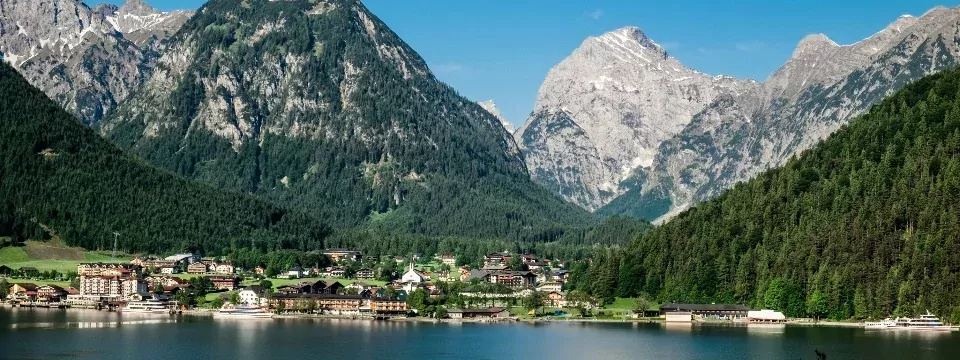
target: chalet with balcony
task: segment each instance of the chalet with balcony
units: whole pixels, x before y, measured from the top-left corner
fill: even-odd
[[[215,289],[222,290],[231,291],[239,287],[239,278],[232,276],[214,276],[209,278]]]
[[[190,264],[187,268],[187,273],[190,274],[204,274],[208,272],[208,265],[203,263],[204,262],[195,262],[197,263]]]

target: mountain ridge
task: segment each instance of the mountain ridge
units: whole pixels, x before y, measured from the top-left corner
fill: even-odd
[[[686,114],[641,111],[629,108],[637,100],[667,103],[676,108],[677,98],[658,99],[644,95],[623,99],[608,97],[605,102],[595,103],[595,108],[630,110],[617,112],[608,111],[602,116],[563,111],[593,94],[570,95],[548,87],[556,80],[552,69],[540,91],[550,93],[539,97],[533,114],[514,136],[527,158],[527,164],[534,179],[573,202],[602,215],[623,214],[663,220],[682,210],[764,170],[781,164],[798,152],[811,146],[854,116],[907,83],[924,75],[951,67],[955,59],[945,44],[943,57],[920,45],[926,41],[935,45],[938,37],[956,38],[950,31],[960,9],[932,9],[922,17],[902,16],[871,36],[852,44],[840,45],[821,34],[808,35],[801,40],[789,60],[761,83],[718,76],[729,81],[727,90],[706,97],[706,101],[690,104]],[[567,69],[574,82],[603,76],[633,88],[651,87],[650,92],[671,88],[662,84],[627,81],[656,72],[636,62],[621,64],[615,69],[604,68],[604,60],[590,62],[581,61],[579,67]],[[649,123],[675,124],[657,137],[650,129]],[[644,161],[631,162],[636,157],[638,144],[648,143]],[[601,129],[617,129],[616,134],[634,134],[623,138],[599,134]],[[618,77],[609,74],[630,71],[643,72],[640,76]],[[582,46],[558,66],[578,56]],[[708,88],[709,81],[699,80],[699,89]],[[603,141],[617,145],[604,149]],[[539,124],[528,134],[530,124]]]
[[[7,0],[0,7],[0,55],[31,82],[87,124],[94,125],[110,110],[136,90],[152,69],[156,57],[166,39],[173,34],[191,13],[187,11],[160,13],[140,0],[130,0],[123,6],[101,4],[91,9],[79,0],[55,0],[39,2],[28,0]],[[129,12],[133,11],[158,21],[155,23],[130,23],[144,20]]]
[[[256,194],[319,217],[339,227],[372,226],[425,235],[451,235],[519,239],[559,237],[558,228],[594,223],[592,216],[532,183],[515,143],[496,117],[436,79],[421,57],[357,0],[317,1],[212,0],[206,3],[174,36],[145,86],[99,125],[101,133],[132,153],[152,163],[218,187]]]

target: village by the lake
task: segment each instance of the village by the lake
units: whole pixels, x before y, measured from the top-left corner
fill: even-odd
[[[921,330],[931,332],[956,332],[958,327],[946,325],[932,315],[870,322],[833,322],[810,318],[788,318],[782,312],[768,309],[752,309],[740,304],[711,304],[654,303],[642,298],[597,299],[578,291],[566,291],[565,286],[571,275],[570,262],[559,259],[544,259],[532,254],[488,253],[473,265],[448,254],[365,257],[361,251],[349,249],[326,249],[322,254],[326,267],[299,265],[279,270],[262,265],[249,269],[234,266],[227,259],[206,257],[193,253],[182,253],[165,256],[137,256],[125,261],[79,262],[75,271],[62,272],[29,266],[14,268],[0,264],[0,280],[4,304],[11,307],[70,310],[75,309],[93,309],[106,312],[149,314],[160,316],[204,316],[260,319],[278,317],[302,317],[397,321],[460,322],[572,321],[585,322],[637,322],[692,326],[698,323],[723,323],[762,326],[810,325],[860,327],[869,330]]]

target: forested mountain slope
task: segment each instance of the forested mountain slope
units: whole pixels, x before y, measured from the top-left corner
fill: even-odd
[[[253,197],[229,193],[183,179],[169,172],[155,168],[127,155],[98,136],[29,83],[9,65],[0,64],[0,236],[18,239],[42,239],[55,234],[72,245],[93,248],[112,241],[114,231],[120,232],[119,249],[123,251],[161,253],[178,250],[195,250],[204,253],[224,253],[230,245],[256,248],[262,250],[320,248],[328,228],[312,218],[288,211]]]
[[[960,70],[926,77],[896,93],[819,144],[778,168],[767,172],[685,212],[633,242],[622,258],[613,258],[620,270],[614,289],[622,296],[648,293],[663,301],[744,303],[759,307],[775,307],[791,315],[828,315],[834,318],[860,318],[919,314],[928,309],[941,316],[960,315],[960,153]]]
[[[316,1],[212,0],[205,4],[170,41],[154,72],[142,89],[102,123],[101,133],[145,160],[215,186],[258,195],[315,215],[343,229],[367,225],[402,233],[488,237],[522,240],[551,240],[558,228],[585,226],[595,222],[589,214],[532,183],[514,142],[495,117],[435,78],[421,57],[357,0]]]

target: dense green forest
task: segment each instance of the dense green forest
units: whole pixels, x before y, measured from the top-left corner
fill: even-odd
[[[491,251],[531,252],[553,258],[577,259],[589,256],[598,246],[621,245],[650,228],[648,223],[622,217],[611,218],[593,227],[564,229],[522,242],[500,238],[446,237],[398,234],[381,224],[353,230],[343,230],[331,235],[330,229],[312,217],[276,206],[252,196],[230,193],[187,180],[128,156],[91,131],[28,83],[7,64],[0,67],[0,127],[0,237],[11,237],[17,242],[28,239],[40,240],[56,236],[73,245],[93,249],[111,247],[114,231],[120,232],[119,249],[128,252],[166,253],[191,250],[208,255],[233,256],[253,264],[267,263],[282,267],[316,262],[315,250],[331,247],[347,247],[359,249],[370,255],[396,255],[450,253],[469,259],[478,259]]]
[[[588,228],[597,222],[591,214],[566,202],[531,181],[514,143],[496,118],[434,77],[422,59],[361,3],[354,0],[316,1],[210,0],[192,17],[172,40],[151,81],[104,120],[100,131],[121,147],[151,163],[217,187],[254,194],[310,214],[342,230],[368,226],[401,234],[505,239],[524,242],[555,241],[569,228]]]
[[[625,251],[609,251],[594,256],[590,266],[581,265],[571,285],[603,297],[645,295],[664,302],[739,303],[781,310],[790,316],[816,316],[844,319],[880,318],[890,315],[916,315],[927,310],[960,323],[960,105],[960,71],[952,71],[925,78],[898,92],[783,167],[769,171],[683,213],[676,218],[633,241]]]
[[[279,249],[307,249],[321,247],[322,241],[329,233],[328,227],[308,216],[286,210],[253,197],[230,193],[185,180],[174,174],[155,168],[127,155],[97,135],[32,86],[4,62],[0,67],[0,201],[0,236],[9,236],[18,241],[58,236],[72,245],[93,249],[112,243],[114,231],[120,232],[119,246],[122,251],[164,253],[172,251],[192,250],[215,253],[237,242],[267,251]]]

